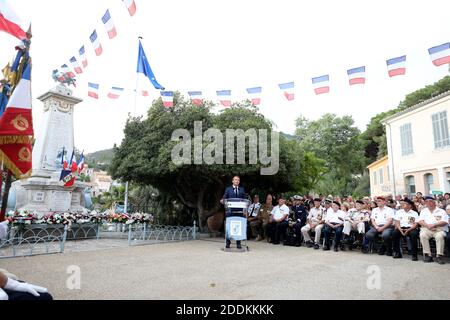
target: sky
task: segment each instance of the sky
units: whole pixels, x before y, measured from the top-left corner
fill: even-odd
[[[143,36],[143,45],[157,79],[168,90],[178,90],[187,95],[187,91],[203,90],[205,98],[216,101],[216,90],[233,90],[233,101],[247,98],[245,88],[263,86],[261,113],[274,122],[276,129],[292,135],[295,131],[295,121],[300,115],[313,120],[326,113],[352,116],[357,126],[363,131],[373,116],[396,107],[406,94],[433,83],[448,74],[448,66],[435,67],[432,63],[427,49],[450,41],[450,0],[406,1],[317,0],[313,1],[278,0],[170,0],[158,1],[136,0],[137,14],[131,18],[121,0],[13,0],[8,0],[25,25],[31,20],[33,31],[31,55],[33,59],[32,88],[35,133],[40,132],[44,105],[36,98],[56,85],[52,78],[52,71],[76,56],[80,47],[85,44],[89,63],[83,74],[77,77],[78,85],[73,94],[85,100],[74,108],[75,147],[88,153],[111,148],[122,141],[124,128],[128,115],[145,116],[152,100],[159,97],[159,91],[151,88],[150,83],[140,83],[139,87],[148,86],[150,98],[139,97],[135,103],[136,69],[139,36]],[[389,79],[385,60],[407,54],[407,75]],[[0,33],[0,62],[1,68],[13,58],[16,39],[5,33]],[[310,78],[330,74],[331,94],[315,96]],[[367,83],[362,86],[348,86],[347,69],[366,66]],[[109,40],[100,19],[109,8],[118,33],[115,39]],[[292,103],[286,100],[277,85],[292,81],[296,83],[296,99]],[[101,56],[96,57],[88,37],[96,28],[104,51]],[[129,90],[118,101],[105,97],[112,86],[123,87]],[[87,96],[87,82],[99,83],[101,98],[95,101]]]

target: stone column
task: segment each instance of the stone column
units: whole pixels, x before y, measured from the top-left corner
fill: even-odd
[[[60,171],[62,150],[65,149],[68,161],[74,148],[74,131],[73,124],[74,106],[83,100],[72,96],[72,91],[68,88],[62,86],[58,86],[37,98],[44,103],[44,113],[43,122],[40,133],[37,135],[37,139],[33,149],[33,176],[39,176],[48,177],[56,171]]]
[[[44,103],[44,115],[41,130],[36,137],[36,142],[33,149],[33,171],[30,178],[14,182],[12,189],[12,204],[8,206],[19,210],[26,210],[37,213],[41,216],[53,212],[80,212],[85,210],[86,203],[84,193],[88,185],[78,181],[70,188],[65,188],[63,183],[60,179],[62,169],[61,158],[63,147],[67,153],[67,160],[70,161],[70,157],[74,149],[74,127],[73,122],[74,106],[83,100],[72,96],[72,92],[69,88],[58,86],[38,98]]]

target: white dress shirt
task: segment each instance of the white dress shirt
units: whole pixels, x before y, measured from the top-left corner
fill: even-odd
[[[279,220],[280,219],[285,215],[287,215],[285,220],[287,221],[289,217],[290,210],[289,209],[286,205],[282,205],[281,207],[278,205],[274,207],[271,213],[271,214],[275,220]]]
[[[379,207],[373,209],[372,212],[371,219],[374,219],[377,226],[383,226],[387,223],[389,219],[394,219],[395,215],[394,211],[390,208],[386,206],[381,210]]]
[[[328,209],[325,220],[326,223],[338,224],[342,224],[344,221],[346,216],[345,212],[341,210],[335,211],[331,208],[329,209]]]
[[[396,212],[395,220],[400,222],[400,227],[403,228],[409,228],[413,227],[414,224],[418,222],[419,218],[419,216],[417,212],[413,210],[409,210],[407,213],[405,210],[401,209]]]
[[[443,227],[442,226],[443,231],[448,232],[448,228],[449,218],[447,214],[444,210],[437,207],[436,208],[432,213],[428,208],[423,209],[420,214],[419,221],[423,221],[428,224],[435,224],[443,221],[447,223],[447,225]]]

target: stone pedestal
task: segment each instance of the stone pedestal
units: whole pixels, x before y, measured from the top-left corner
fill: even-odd
[[[38,213],[42,216],[51,212],[83,212],[86,205],[84,191],[89,185],[77,181],[74,186],[66,189],[60,179],[62,169],[61,158],[64,149],[68,162],[74,148],[74,131],[73,120],[74,106],[83,100],[72,96],[72,92],[69,88],[58,86],[38,98],[44,103],[44,111],[43,124],[33,149],[33,172],[30,178],[15,182],[12,187],[12,199],[15,203],[14,208],[18,210],[27,210]]]

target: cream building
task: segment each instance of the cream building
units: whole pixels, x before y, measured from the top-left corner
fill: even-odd
[[[387,118],[382,122],[386,127],[389,162],[389,174],[392,185],[392,194],[407,194],[412,195],[419,191],[425,195],[429,194],[450,192],[450,143],[449,128],[450,106],[450,91],[449,91]]]
[[[378,196],[385,196],[393,194],[392,186],[390,182],[390,173],[389,160],[388,155],[382,158],[371,164],[367,167],[369,171],[370,177],[370,187],[371,197]]]

